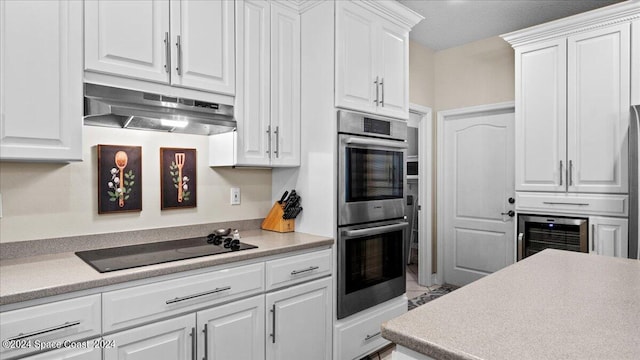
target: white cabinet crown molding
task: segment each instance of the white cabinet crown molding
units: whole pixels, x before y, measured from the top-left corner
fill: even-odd
[[[372,10],[379,15],[396,23],[405,27],[409,30],[425,18],[423,16],[410,9],[395,0],[359,0],[357,1],[351,1],[355,4],[366,7],[370,10]]]
[[[613,5],[568,17],[531,27],[501,35],[500,36],[514,47],[559,37],[565,37],[576,33],[640,19],[640,1],[634,0]]]

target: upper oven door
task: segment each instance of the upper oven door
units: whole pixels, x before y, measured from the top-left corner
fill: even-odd
[[[339,144],[338,173],[339,177],[338,222],[340,226],[345,225],[399,218],[404,217],[404,190],[406,186],[406,171],[405,166],[407,143],[403,141],[390,140],[366,137],[347,134],[339,134]]]

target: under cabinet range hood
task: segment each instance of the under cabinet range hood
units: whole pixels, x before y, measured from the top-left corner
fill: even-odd
[[[205,135],[209,135],[233,131],[236,125],[233,115],[233,106],[138,91],[84,83],[84,125],[113,127],[142,130],[148,130]]]

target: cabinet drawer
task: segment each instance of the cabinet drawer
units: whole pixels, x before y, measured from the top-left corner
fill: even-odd
[[[358,317],[336,328],[336,336],[338,357],[341,359],[358,359],[367,354],[388,344],[390,342],[381,337],[381,326],[383,322],[390,320],[407,312],[407,304],[406,297],[401,300],[392,304]]]
[[[532,211],[539,213],[559,213],[577,215],[587,214],[594,215],[628,216],[628,195],[600,195],[566,194],[526,193],[520,192],[516,194],[516,209],[521,212]]]
[[[264,268],[263,263],[249,265],[221,270],[124,289],[103,293],[103,331],[108,332],[156,320],[162,318],[250,295],[259,293],[264,290]]]
[[[100,300],[100,294],[88,296],[25,308],[6,312],[0,313],[0,331],[3,342],[0,352],[0,358],[7,359],[37,351],[36,342],[49,342],[69,340],[79,340],[97,336],[101,333]],[[9,347],[5,349],[6,345],[16,344],[16,348]],[[7,344],[3,340],[10,340]]]
[[[299,283],[331,274],[332,263],[331,250],[329,249],[311,253],[293,256],[286,258],[266,262],[266,289],[270,290]]]

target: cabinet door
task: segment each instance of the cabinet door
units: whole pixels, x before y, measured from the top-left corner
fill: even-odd
[[[298,359],[315,360],[331,360],[332,334],[332,311],[331,278],[325,278],[271,293],[266,295],[267,325],[267,343],[266,360],[294,360]]]
[[[408,71],[408,31],[389,22],[383,21],[380,28],[377,57],[380,59],[378,66],[380,77],[380,106],[378,107],[379,113],[390,116],[408,119],[409,115],[409,88],[408,80],[409,76]]]
[[[271,5],[271,92],[271,108],[272,148],[271,165],[292,166],[300,165],[300,64],[300,14],[273,1]]]
[[[628,148],[627,135],[629,126],[630,74],[630,23],[590,31],[568,38],[568,133],[569,191],[582,192],[615,193],[628,193]]]
[[[253,360],[264,359],[264,338],[265,328],[264,295],[254,297],[203,311],[197,312],[198,334],[198,358],[210,360],[226,360],[230,359],[245,360]]]
[[[589,238],[590,246],[590,253],[594,253],[599,255],[628,258],[628,219],[600,217],[590,217],[589,221],[591,225],[591,230]]]
[[[0,160],[32,160],[55,161],[82,160],[82,118],[83,114],[82,65],[82,2],[56,1],[0,1]]]
[[[107,343],[113,343],[115,347],[105,347],[104,352],[104,360],[120,360],[143,359],[166,360],[191,360],[195,345],[195,316],[191,314],[180,317],[158,322],[103,337]]]
[[[243,0],[236,2],[236,41],[238,70],[235,115],[237,122],[238,139],[237,148],[237,163],[241,165],[270,165],[270,98],[269,94],[270,58],[269,54],[270,44],[270,7],[269,2],[261,0]]]
[[[168,83],[170,78],[169,65],[169,53],[171,45],[169,35],[169,0],[123,1],[84,1],[85,13],[85,69],[100,72],[146,80]]]
[[[523,191],[565,192],[566,186],[566,39],[559,39],[516,49],[516,88],[515,92],[516,106],[516,148],[516,190]]]
[[[76,349],[70,348],[65,348],[51,351],[25,358],[28,360],[102,360],[102,350],[98,347],[93,347],[94,345],[93,340],[88,340],[84,342],[80,342],[80,344],[85,344],[89,347]]]
[[[336,4],[337,18],[336,25],[335,104],[339,107],[368,112],[377,112],[380,87],[375,83],[381,75],[376,73],[375,33],[378,26],[378,17],[355,3],[339,0]]]
[[[172,69],[171,84],[175,85],[212,92],[234,95],[235,89],[234,14],[234,2],[229,0],[213,1],[181,0],[171,0],[171,21]]]

